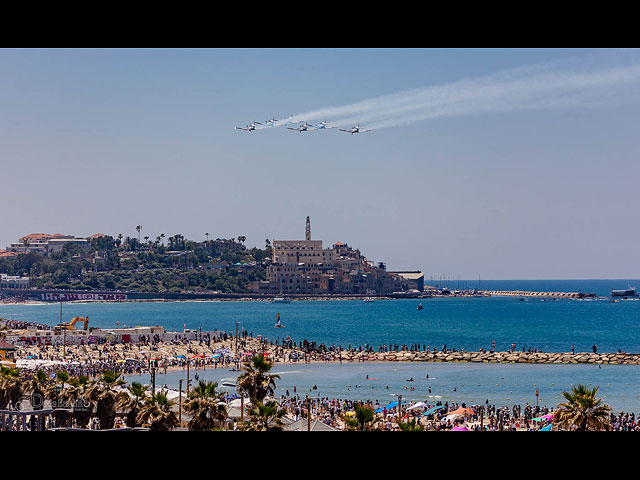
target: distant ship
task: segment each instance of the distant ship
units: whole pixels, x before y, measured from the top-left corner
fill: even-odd
[[[418,303],[417,310],[423,310],[423,307],[421,303],[419,305]]]
[[[277,318],[275,326],[275,328],[284,328],[284,325],[281,324],[280,318],[280,314],[278,312],[277,314]]]
[[[620,290],[611,290],[611,297],[624,297],[622,298],[631,297],[638,297],[638,293],[636,292],[636,288],[634,287],[629,286],[629,288],[628,289]]]
[[[277,297],[273,299],[272,303],[290,303],[290,300],[282,297]]]

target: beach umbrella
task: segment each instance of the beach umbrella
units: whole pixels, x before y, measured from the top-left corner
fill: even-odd
[[[452,422],[456,420],[460,415],[458,414],[449,414],[441,420],[445,423],[448,422]]]
[[[550,424],[545,427],[542,428],[538,431],[551,431],[552,425],[553,424]]]
[[[419,402],[407,408],[407,410],[410,410],[419,408],[423,408],[427,406],[424,402]]]
[[[463,426],[456,426],[451,429],[451,431],[470,431],[470,430]]]
[[[555,418],[555,413],[550,413],[548,414],[543,416],[542,418],[546,420],[553,420],[554,416]]]
[[[435,414],[437,411],[447,408],[444,406],[437,406],[428,410],[422,414],[422,416],[426,416]]]
[[[398,404],[398,402],[397,401],[393,401],[387,405],[378,409],[373,412],[375,413],[379,413],[383,411],[384,409],[389,410],[396,407]]]
[[[475,412],[470,408],[464,408],[460,407],[454,411],[448,413],[451,415],[451,414],[462,415],[468,414],[475,415]]]

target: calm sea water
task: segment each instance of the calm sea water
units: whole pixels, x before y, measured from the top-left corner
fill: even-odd
[[[591,387],[599,386],[598,397],[611,406],[615,412],[640,412],[640,386],[636,380],[640,367],[619,365],[532,365],[510,364],[382,363],[276,365],[272,371],[282,377],[277,382],[276,397],[286,394],[305,396],[378,401],[382,406],[396,399],[393,395],[403,395],[403,402],[423,401],[434,405],[437,401],[475,405],[483,404],[488,400],[491,404],[500,405],[531,404],[556,408],[557,404],[564,401],[561,394],[580,382]],[[235,393],[234,388],[222,387],[224,381],[233,381],[240,374],[223,368],[191,371],[192,386],[196,381],[193,375],[198,374],[199,379],[218,382],[220,391]],[[166,386],[177,390],[181,378],[186,378],[186,370],[156,375],[156,387]],[[150,384],[149,374],[129,376],[127,380]]]
[[[261,334],[272,340],[289,335],[295,342],[306,339],[333,345],[351,345],[410,344],[419,343],[440,349],[444,343],[449,348],[472,350],[490,348],[493,340],[498,350],[507,350],[514,342],[518,350],[532,348],[558,352],[570,352],[572,343],[578,351],[590,351],[594,343],[600,352],[640,352],[640,301],[632,300],[610,303],[606,301],[548,300],[528,298],[523,301],[513,297],[466,298],[461,297],[414,300],[380,300],[365,302],[360,300],[294,301],[288,304],[273,304],[267,301],[173,302],[151,303],[92,303],[63,305],[63,317],[65,321],[77,316],[90,316],[90,326],[103,327],[142,325],[160,325],[171,331],[181,331],[184,327],[192,329],[235,331],[237,324],[256,335]],[[628,284],[640,286],[640,280],[558,281],[482,281],[483,288],[571,291],[582,291],[605,295],[613,288],[625,288]],[[0,305],[0,316],[55,325],[60,319],[60,304],[42,305]],[[278,312],[285,327],[277,330],[274,326]],[[424,310],[417,310],[418,302],[423,304]]]
[[[294,301],[289,304],[274,304],[265,301],[239,302],[88,303],[63,305],[63,319],[67,321],[76,316],[90,316],[90,326],[106,327],[144,325],[160,325],[171,331],[180,331],[184,328],[234,332],[237,324],[256,335],[261,334],[272,340],[289,335],[295,341],[307,339],[341,346],[420,343],[424,345],[471,350],[490,347],[493,340],[498,350],[507,350],[513,342],[519,350],[530,347],[548,351],[567,352],[573,343],[577,351],[590,351],[594,343],[600,352],[640,352],[640,301],[632,300],[610,303],[605,300],[593,301],[525,299],[494,297],[490,298],[437,298],[417,300],[378,300],[368,303],[360,300]],[[298,393],[337,398],[372,399],[385,404],[394,398],[391,394],[402,394],[407,400],[448,401],[453,402],[512,404],[536,403],[535,388],[539,390],[539,405],[555,406],[561,400],[561,392],[578,383],[600,386],[600,396],[615,409],[640,412],[640,385],[637,381],[640,368],[636,366],[455,364],[356,364],[338,365],[284,365],[275,367],[281,377],[278,394],[292,393],[295,385]],[[613,289],[640,286],[639,280],[481,281],[482,289],[585,292],[605,296]],[[0,305],[0,317],[55,325],[59,322],[60,304],[42,305]],[[219,380],[233,377],[237,372],[208,369],[197,373],[204,378]],[[158,383],[176,387],[183,371],[158,377]],[[274,329],[277,312],[281,314],[283,329]],[[423,303],[424,310],[416,310],[418,303]],[[450,288],[457,288],[457,282],[450,282]],[[366,374],[378,380],[366,380]]]

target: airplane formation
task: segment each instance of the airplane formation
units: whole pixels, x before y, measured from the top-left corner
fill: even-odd
[[[291,124],[292,115],[291,115],[282,123],[277,123],[281,121],[273,117],[263,123],[255,121],[245,127],[235,127],[236,130],[243,130],[249,132],[256,131],[256,126],[261,125],[265,128],[271,127],[284,126]],[[316,125],[307,122],[301,123],[298,126],[294,127],[287,126],[287,129],[301,133],[316,130],[325,130],[338,128],[334,126],[328,126],[326,120]],[[337,129],[340,131],[352,134],[369,132],[372,129],[361,129],[359,123],[350,129]]]

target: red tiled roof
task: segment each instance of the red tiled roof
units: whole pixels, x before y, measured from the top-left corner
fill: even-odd
[[[107,237],[108,237],[108,235],[101,233],[97,233],[88,237],[86,237],[87,239],[88,240],[96,238]]]
[[[15,346],[11,344],[10,344],[4,340],[1,340],[0,338],[0,349],[15,349],[19,348]]]
[[[52,238],[54,235],[42,233],[32,233],[20,238],[19,239],[20,242],[24,242],[26,240],[31,241],[29,240],[34,240],[47,239]]]

